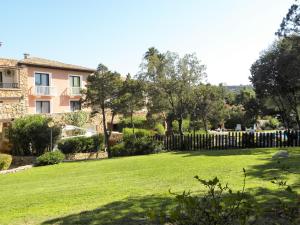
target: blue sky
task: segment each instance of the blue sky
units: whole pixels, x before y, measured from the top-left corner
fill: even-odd
[[[177,52],[181,55],[195,52],[207,67],[208,81],[215,84],[222,82],[229,84],[248,84],[249,67],[258,57],[260,52],[271,44],[275,38],[274,33],[294,0],[160,0],[40,0],[28,0],[24,1],[12,0],[1,1],[0,26],[0,41],[4,42],[0,50],[0,57],[20,59],[25,51],[32,55],[95,68],[100,62],[108,66],[112,70],[116,70],[124,75],[128,73],[134,74],[138,72],[143,55],[149,47],[154,46],[163,52],[168,50]]]

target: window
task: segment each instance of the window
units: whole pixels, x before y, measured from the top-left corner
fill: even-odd
[[[70,81],[71,87],[81,87],[81,83],[80,76],[70,76]]]
[[[70,101],[70,110],[73,112],[79,110],[81,110],[81,105],[80,101]]]
[[[49,76],[50,78],[49,74],[45,73],[35,73],[35,85],[38,86],[49,86],[50,82],[48,81],[50,81]]]
[[[0,70],[0,83],[3,83],[3,74]]]
[[[36,113],[50,113],[50,101],[36,101]]]

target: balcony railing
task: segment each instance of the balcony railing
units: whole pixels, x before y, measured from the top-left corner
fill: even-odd
[[[5,88],[12,89],[16,88],[17,90],[19,87],[19,83],[0,83],[0,88]]]
[[[72,96],[76,96],[81,95],[81,90],[83,90],[79,87],[71,87],[69,90],[69,94]]]
[[[44,96],[55,96],[56,94],[56,88],[52,86],[35,86],[35,95]]]

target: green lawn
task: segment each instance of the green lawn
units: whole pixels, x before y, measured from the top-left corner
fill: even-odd
[[[146,211],[152,208],[157,204],[169,200],[171,196],[168,192],[170,188],[174,192],[181,192],[185,190],[199,191],[202,187],[192,178],[196,175],[206,179],[218,176],[222,181],[227,182],[235,189],[240,189],[242,185],[242,167],[246,168],[248,174],[247,183],[247,188],[261,200],[265,200],[271,197],[277,189],[275,185],[270,183],[270,179],[278,173],[278,169],[271,169],[278,163],[270,158],[276,150],[269,149],[257,150],[239,150],[166,153],[144,156],[118,158],[99,161],[88,161],[65,163],[58,165],[35,168],[14,174],[0,175],[0,224],[112,224],[144,224]],[[290,158],[282,160],[282,163],[289,164],[294,171],[299,172],[300,168],[300,148],[294,148],[289,150],[291,154]],[[299,184],[299,175],[291,174],[288,180],[295,185]]]

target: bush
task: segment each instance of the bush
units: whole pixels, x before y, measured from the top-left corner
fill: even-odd
[[[134,129],[135,133],[134,133],[137,138],[139,137],[143,137],[150,136],[154,135],[155,132],[151,130],[143,129]],[[133,129],[131,128],[125,128],[124,127],[123,132],[124,137],[128,136],[132,136],[133,134]]]
[[[69,125],[73,125],[78,127],[82,127],[88,122],[89,118],[89,114],[87,112],[83,111],[75,111],[77,112],[73,112],[65,114],[64,118],[64,122]]]
[[[125,150],[127,150],[124,145],[124,142],[117,144],[111,147],[109,153],[109,157],[120,156],[125,156],[129,155],[129,152]]]
[[[123,156],[142,155],[154,153],[157,153],[161,151],[162,151],[163,147],[162,143],[156,141],[151,138],[147,137],[142,137],[136,138],[132,136],[128,136],[126,137],[125,137],[123,142],[116,145],[111,148],[109,154],[110,157],[117,156]]]
[[[58,124],[51,128],[47,124],[52,121],[52,119],[41,115],[30,115],[20,118],[13,121],[12,125],[9,129],[9,140],[13,143],[12,154],[15,155],[36,155],[38,156],[43,154],[46,150],[50,148],[51,143],[51,129],[52,131],[52,141],[53,145],[59,139],[61,132],[61,128]]]
[[[89,137],[79,137],[69,138],[61,140],[58,144],[58,149],[64,153],[65,154],[80,153],[91,152],[95,152],[102,148],[103,144],[103,135],[98,134],[100,135],[96,135]]]
[[[54,152],[49,152],[45,153],[37,158],[37,165],[39,166],[50,165],[57,164],[63,161],[65,157],[63,153],[59,151],[52,151]]]
[[[143,116],[133,116],[133,123],[135,128],[146,128],[147,126],[147,121],[145,117]],[[131,129],[132,125],[131,123],[131,119],[130,117],[126,117],[124,118],[119,122],[118,127],[119,131],[121,131],[124,129],[122,128],[130,127]]]
[[[12,160],[12,156],[7,154],[0,154],[0,170],[5,170],[9,168],[11,164]]]

